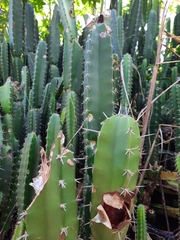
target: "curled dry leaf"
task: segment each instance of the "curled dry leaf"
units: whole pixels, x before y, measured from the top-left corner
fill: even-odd
[[[97,208],[98,212],[97,215],[91,220],[94,222],[103,224],[110,229],[112,229],[119,232],[123,228],[130,223],[131,219],[130,210],[130,204],[131,198],[134,196],[126,195],[127,196],[122,195],[118,192],[110,192],[103,194],[102,202],[101,203]]]
[[[47,181],[49,177],[50,173],[50,166],[48,164],[48,159],[47,159],[45,150],[42,148],[40,152],[41,158],[41,165],[38,176],[34,178],[33,177],[33,182],[29,184],[34,188],[36,195],[40,195],[39,194],[43,188],[44,185]]]

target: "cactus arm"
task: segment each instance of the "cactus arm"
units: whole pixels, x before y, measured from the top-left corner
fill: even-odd
[[[123,2],[122,0],[119,0],[118,7],[118,16],[122,16]]]
[[[33,107],[38,108],[40,108],[42,103],[43,97],[44,86],[45,82],[46,66],[47,63],[46,58],[47,57],[46,55],[47,47],[45,42],[44,41],[40,41],[37,48],[35,60],[34,71],[33,84],[32,88],[33,102]]]
[[[59,70],[57,66],[52,64],[51,64],[49,68],[50,80],[51,80],[56,77],[59,77]]]
[[[6,198],[10,188],[11,181],[11,177],[13,164],[11,151],[11,147],[9,146],[3,146],[1,149],[0,167],[0,190],[3,194],[3,198],[5,199]],[[2,147],[2,144],[1,145]]]
[[[40,109],[36,109],[32,108],[34,109],[30,109],[27,114],[27,122],[26,127],[27,125],[27,133],[35,132],[37,136],[39,135],[41,126],[41,116]]]
[[[16,81],[20,83],[21,81],[21,75],[22,63],[20,58],[19,57],[15,57],[11,60],[13,60],[14,69],[13,74],[13,81]]]
[[[74,15],[73,8],[72,4],[70,0],[60,0],[58,1],[59,5],[59,8],[61,19],[62,20],[65,32],[67,32],[69,37],[72,38],[76,38],[77,36],[76,23]]]
[[[63,61],[63,71],[62,78],[63,76],[64,89],[66,90],[71,88],[72,76],[72,44],[69,40],[66,33],[64,35],[64,44]]]
[[[43,177],[42,187],[44,187],[35,198],[32,203],[27,210],[27,214],[25,217],[26,228],[29,240],[39,238],[46,240],[52,239],[56,240],[57,239],[78,240],[78,226],[77,213],[76,190],[76,185],[74,177],[75,171],[75,166],[73,160],[73,153],[67,150],[62,147],[62,143],[64,140],[62,133],[61,133],[56,140],[54,146],[51,151],[50,166],[51,170],[47,170],[47,172],[43,171],[43,167],[48,168],[45,156],[44,156],[41,170],[39,177]],[[38,222],[38,229],[36,226],[36,222]],[[32,185],[35,186],[35,182],[38,176]],[[46,180],[43,178],[46,177]]]
[[[29,52],[34,52],[35,48],[35,40],[34,42],[35,34],[35,23],[34,10],[33,5],[29,3],[25,3],[25,17],[24,15],[25,19],[25,43],[26,51]]]
[[[120,101],[119,103],[120,89],[120,81],[119,83],[120,77],[119,64],[119,60],[118,55],[114,54],[113,55],[113,95],[114,101],[113,99],[114,105],[114,112],[117,113],[118,113],[119,109]]]
[[[24,110],[23,106],[21,102],[14,102],[13,106],[12,119],[13,123],[12,121],[14,135],[17,140],[22,143],[23,130],[24,126]]]
[[[22,40],[23,32],[22,34],[23,26],[23,12],[21,0],[10,0],[9,13],[9,35],[10,45],[12,49],[12,52],[13,56],[18,57],[20,57],[22,52]]]
[[[142,16],[138,14],[141,12],[142,5],[141,2],[143,1],[139,0],[133,0],[131,4],[130,12],[129,17],[128,23],[127,26],[126,35],[127,43],[128,53],[133,53],[131,52],[132,46],[136,43],[133,43],[134,39],[134,34],[138,34],[134,31],[136,30],[140,22],[139,19]]]
[[[173,86],[171,90],[173,91],[171,91],[172,97],[172,103],[174,111],[174,123],[177,127],[179,124],[180,114],[179,110],[180,104],[180,85],[176,85],[174,86]],[[176,152],[180,152],[180,139],[178,137],[180,133],[180,129],[179,128],[175,128],[174,132],[175,138],[175,150]]]
[[[99,24],[91,33],[90,37],[88,38],[85,53],[85,59],[84,82],[84,110],[85,126],[86,128],[98,131],[101,127],[101,123],[104,119],[104,113],[108,116],[112,114],[113,110],[113,98],[112,87],[113,87],[112,83],[113,73],[112,52],[110,36],[105,33],[105,24]],[[96,140],[97,134],[89,132],[89,140]],[[106,51],[106,58],[103,56]],[[102,86],[107,86],[102,90]],[[104,98],[107,101],[103,101]],[[104,66],[103,68],[100,66]]]
[[[1,42],[0,55],[0,62],[2,74],[4,84],[9,76],[9,64],[8,49],[8,44],[5,40],[2,44]]]
[[[58,5],[55,5],[53,13],[53,15],[50,27],[49,45],[48,46],[48,60],[50,64],[52,64],[56,65],[58,61],[59,56],[60,44],[60,26],[59,28],[60,20],[60,15]]]
[[[34,193],[32,187],[28,184],[33,180],[31,179],[37,175],[37,174],[39,162],[40,156],[39,158],[40,146],[40,141],[39,137],[36,137],[35,133],[31,133],[27,135],[22,151],[22,154],[20,164],[18,180],[17,194],[18,212],[19,218],[23,212],[28,205],[29,205],[32,200]]]
[[[22,238],[23,234],[24,236],[25,228],[25,224],[23,220],[22,222],[18,223],[20,224],[16,226],[12,239],[13,240],[23,239]]]
[[[142,10],[143,12],[143,7],[142,0],[137,0],[139,1],[135,0],[138,2],[139,2],[137,15],[135,24],[135,28],[133,38],[131,49],[131,55],[135,63],[136,59],[136,50],[135,50],[137,43],[139,35],[139,30],[141,26],[142,22],[143,15]],[[134,12],[134,9],[133,10]]]
[[[86,151],[87,159],[85,165],[86,172],[85,173],[84,184],[88,186],[91,185],[92,169],[94,158],[94,153],[96,148],[97,136],[100,129],[101,125],[105,118],[104,114],[111,116],[114,109],[113,96],[113,85],[112,81],[113,77],[113,66],[112,51],[111,40],[110,35],[105,33],[106,32],[106,28],[104,24],[98,24],[91,32],[86,42],[85,55],[84,80],[84,101],[83,103],[84,107],[83,111],[84,119],[84,127],[85,129],[84,136],[86,147]],[[85,213],[83,217],[84,217],[84,226],[86,227],[85,231],[88,239],[89,232],[89,228],[88,224],[90,219],[89,207],[84,208]],[[89,205],[91,196],[89,188],[84,188],[85,206]],[[104,57],[104,53],[106,53],[106,57]],[[106,98],[106,101],[102,100]],[[104,66],[103,68],[100,66]]]
[[[118,30],[117,15],[116,11],[114,10],[115,9],[111,10],[110,26],[112,30],[112,38],[113,52],[117,54],[119,57],[120,59],[122,55],[122,51],[120,54],[120,44],[118,36]]]
[[[34,73],[34,69],[35,55],[33,52],[29,52],[28,55],[28,65],[31,79],[33,79]]]
[[[141,203],[138,207],[137,212],[137,234],[136,239],[139,240],[147,240],[147,233],[146,220],[145,209],[143,205]]]
[[[180,23],[180,12],[177,12],[175,17],[174,20],[174,35],[179,36],[180,36],[180,29],[179,31],[180,26],[179,21]],[[178,43],[174,40],[172,40],[173,46],[173,48],[176,48],[178,45]]]
[[[143,62],[142,63],[140,72],[142,84],[144,88],[146,85],[147,80],[146,82],[147,79],[146,78],[147,72],[146,74],[147,70],[147,59],[143,59]]]
[[[148,24],[147,25],[147,29],[145,37],[145,41],[143,57],[149,62],[149,58],[150,59],[153,46],[153,43],[156,31],[157,23],[157,15],[155,11],[151,10],[149,14]]]
[[[121,110],[120,108],[121,113],[126,114],[128,111],[128,109],[130,106],[131,93],[132,87],[132,72],[133,74],[132,59],[131,57],[128,53],[124,55],[121,65],[121,74],[122,82],[123,88],[122,86],[121,101]]]
[[[118,25],[118,35],[119,41],[120,55],[120,61],[121,59],[123,54],[124,42],[124,28],[123,17],[118,17],[117,23]]]
[[[13,96],[14,88],[12,87],[10,79],[8,78],[4,85],[0,87],[0,104],[4,113],[6,114],[11,113],[12,109]]]
[[[29,105],[28,101],[30,89],[30,79],[29,72],[27,66],[23,66],[21,73],[22,83],[24,85],[24,89],[23,100],[22,102],[24,107],[24,114],[26,115],[28,111],[28,103]]]
[[[47,130],[46,147],[46,152],[48,159],[50,156],[50,151],[55,139],[56,139],[61,129],[60,116],[58,114],[54,113],[51,117],[49,121]]]
[[[80,94],[81,84],[82,86],[82,81],[83,63],[83,50],[82,48],[76,40],[73,41],[73,47],[72,45],[73,50],[72,55],[72,77],[71,88],[76,94]]]
[[[132,200],[126,198],[128,194],[132,199],[134,195],[133,192],[136,187],[136,183],[138,175],[138,169],[140,157],[139,148],[140,150],[140,135],[138,126],[134,119],[128,116],[120,115],[122,116],[116,115],[107,119],[103,125],[99,137],[98,136],[97,150],[95,154],[92,187],[92,206],[91,211],[92,223],[91,228],[93,239],[119,239],[118,235],[125,236],[130,220],[128,217],[120,220],[116,223],[117,225],[113,227],[111,220],[108,228],[101,225],[105,225],[99,222],[95,216],[97,212],[97,208],[102,203],[102,199],[108,195],[113,197],[112,202],[114,198],[114,203],[123,201],[129,204],[128,210],[131,211],[132,205]],[[111,206],[113,212],[115,209]],[[99,179],[103,179],[103,181],[99,181]]]
[[[77,114],[78,110],[77,108],[78,104],[78,100],[76,95],[75,92],[71,91],[67,93],[65,96],[66,117],[66,128],[67,138],[67,142],[68,144],[71,140],[72,141],[71,144],[73,145],[74,151],[76,146],[76,141],[77,139],[75,135],[75,134],[77,130],[78,118]]]

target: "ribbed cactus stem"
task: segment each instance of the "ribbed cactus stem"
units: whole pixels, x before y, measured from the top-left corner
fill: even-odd
[[[120,240],[119,235],[123,240],[126,235],[127,229],[131,220],[130,212],[131,212],[133,204],[134,192],[136,188],[136,183],[138,175],[138,169],[140,157],[139,148],[140,150],[140,135],[138,125],[133,118],[123,115],[115,115],[106,120],[103,125],[98,138],[97,147],[94,161],[93,172],[92,190],[91,225],[92,235],[94,240],[102,239],[115,240]],[[102,178],[102,182],[98,180]]]
[[[137,231],[136,240],[147,240],[147,234],[146,219],[145,209],[144,205],[140,204],[137,209]]]
[[[42,149],[41,154],[42,161],[41,168],[37,177],[33,179],[33,183],[30,184],[34,187],[36,193],[36,197],[26,211],[25,221],[27,234],[29,240],[32,240],[40,238],[46,240],[55,239],[78,240],[78,228],[77,209],[76,192],[75,169],[75,164],[73,160],[74,154],[68,150],[63,147],[64,140],[64,136],[61,131],[56,140],[54,145],[51,150],[50,157],[50,162],[47,160],[45,152]]]

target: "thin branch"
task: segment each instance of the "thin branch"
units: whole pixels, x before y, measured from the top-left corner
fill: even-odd
[[[149,120],[152,104],[152,100],[155,87],[156,80],[158,72],[158,68],[160,60],[161,51],[162,45],[162,39],[164,30],[164,26],[166,11],[168,7],[168,0],[166,0],[166,1],[163,12],[161,21],[161,25],[159,35],[159,42],[157,50],[156,63],[153,69],[153,73],[151,85],[150,89],[149,94],[147,105],[147,108],[143,123],[142,135],[145,135],[146,133],[147,128]],[[141,142],[141,146],[140,150],[141,154],[143,149],[145,139],[143,138]]]

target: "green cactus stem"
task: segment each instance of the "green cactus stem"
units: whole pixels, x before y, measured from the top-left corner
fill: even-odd
[[[37,48],[35,60],[34,67],[34,73],[32,91],[33,103],[33,107],[38,108],[40,108],[43,100],[43,95],[45,80],[46,69],[47,59],[46,61],[47,55],[47,46],[46,42],[42,41],[40,41]]]
[[[5,40],[2,44],[1,42],[0,53],[0,62],[2,74],[3,82],[5,83],[7,79],[10,75],[9,70],[9,55],[8,57],[9,51],[9,46],[7,42]]]
[[[50,27],[50,34],[48,44],[49,42],[48,49],[48,60],[50,64],[52,64],[56,65],[58,61],[59,57],[60,45],[60,37],[59,39],[60,34],[60,30],[59,26],[60,20],[60,15],[58,5],[55,5],[53,13],[53,15]]]
[[[42,150],[41,154],[42,158],[42,162],[38,177],[34,179],[32,184],[37,194],[33,201],[26,211],[25,222],[28,240],[32,240],[40,238],[46,240],[52,239],[55,240],[63,239],[70,240],[78,240],[78,227],[77,210],[76,193],[75,170],[75,164],[73,160],[74,156],[73,153],[63,147],[64,139],[62,132],[60,132],[51,151],[50,156],[50,167],[47,161],[45,154]],[[36,226],[38,221],[38,227]]]
[[[73,6],[71,0],[60,0],[58,1],[59,5],[59,8],[61,19],[63,23],[64,30],[67,34],[68,32],[68,39],[74,38],[75,39],[77,37],[76,22],[74,14],[74,11]]]
[[[103,125],[98,138],[97,149],[95,156],[93,170],[92,190],[91,211],[91,228],[92,236],[94,240],[104,239],[113,240],[125,239],[126,234],[131,218],[130,212],[131,212],[133,205],[134,192],[136,188],[136,183],[138,176],[138,169],[140,157],[140,135],[138,125],[133,118],[123,115],[115,115],[106,120]],[[102,178],[102,182],[98,180]]]
[[[55,140],[59,134],[61,129],[61,127],[60,116],[58,114],[54,113],[51,117],[49,121],[47,130],[46,147],[46,152],[48,159],[50,156],[50,151]]]
[[[151,10],[149,14],[148,24],[147,25],[147,29],[145,37],[145,40],[144,51],[143,55],[145,59],[149,62],[150,58],[152,54],[153,44],[156,32],[157,22],[157,13],[155,11]]]
[[[137,213],[137,232],[136,239],[139,240],[147,240],[147,234],[146,219],[145,209],[144,205],[140,204],[139,206],[138,204]]]
[[[84,221],[85,231],[88,240],[90,217],[89,208],[90,201],[91,195],[90,188],[85,186],[91,186],[92,168],[94,160],[94,155],[96,148],[97,137],[103,121],[105,120],[105,115],[111,116],[114,110],[114,104],[113,100],[114,96],[113,91],[113,58],[111,40],[111,36],[106,31],[106,24],[97,24],[91,32],[86,42],[85,54],[84,73],[84,91],[83,95],[84,99],[83,105],[84,105],[83,113],[84,117],[84,141],[86,152],[87,157],[85,165],[84,184],[85,185],[84,190],[85,201],[84,202],[85,207],[84,208],[85,213],[83,217],[85,218]]]
[[[22,52],[22,48],[23,24],[23,9],[21,0],[10,0],[9,13],[9,32],[10,48],[11,46],[13,56],[18,57],[18,58],[21,56]]]
[[[34,10],[33,5],[29,3],[25,3],[25,34],[25,43],[26,51],[29,52],[34,52],[35,50],[35,23]]]
[[[35,135],[36,134],[32,132],[27,135],[22,151],[22,154],[20,164],[18,180],[17,193],[18,213],[19,217],[21,216],[23,212],[26,208],[31,202],[33,198],[34,194],[34,192],[31,186],[29,185],[32,180],[32,178],[36,176],[38,171],[38,166],[40,162],[40,138]]]
[[[129,112],[130,106],[131,93],[132,87],[132,76],[133,72],[132,59],[131,55],[127,53],[128,54],[125,54],[122,60],[121,65],[121,71],[122,87],[120,108],[120,112],[124,114],[126,114]]]
[[[4,85],[0,87],[0,104],[4,113],[6,114],[11,113],[12,109],[13,95],[14,89],[12,85],[11,86],[11,82],[10,78],[8,78]]]

